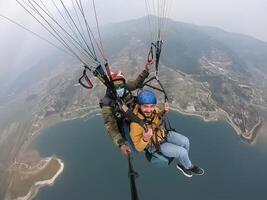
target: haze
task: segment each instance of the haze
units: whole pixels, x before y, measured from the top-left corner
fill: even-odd
[[[267,28],[266,24],[267,14],[267,0],[173,0],[172,11],[169,16],[174,20],[198,25],[213,26],[232,32],[236,32],[249,35],[262,40],[267,41]],[[18,74],[29,66],[22,63],[28,63],[31,59],[31,53],[34,48],[40,48],[46,44],[20,28],[8,22],[4,19],[0,17],[0,77],[8,71],[14,69]],[[95,0],[96,5],[99,17],[100,24],[105,24],[123,21],[144,16],[146,15],[145,6],[145,0]],[[34,20],[30,18],[21,7],[19,7],[15,0],[8,1],[6,0],[0,0],[0,13],[30,28],[36,27]],[[63,2],[70,2],[70,0],[66,0]],[[66,4],[71,6],[71,2]],[[42,55],[40,52],[40,58]]]

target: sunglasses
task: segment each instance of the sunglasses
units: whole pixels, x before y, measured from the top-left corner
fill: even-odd
[[[118,89],[125,88],[126,84],[114,84],[115,89]]]

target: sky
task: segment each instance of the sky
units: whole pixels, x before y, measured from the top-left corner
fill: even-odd
[[[213,26],[221,28],[227,31],[241,33],[250,35],[262,40],[267,41],[267,0],[174,0],[172,11],[169,16],[178,21],[196,24],[197,25]],[[109,0],[109,7],[114,8],[110,10],[115,10],[120,4],[123,9],[108,16],[103,16],[103,21],[119,21],[125,19],[142,16],[144,13],[144,0],[136,0],[132,1],[126,0],[114,0],[114,5],[112,0]],[[105,6],[100,4],[101,11]]]
[[[267,41],[267,0],[166,0],[168,1],[172,1],[169,17],[177,21],[196,24],[197,25],[212,26],[220,28],[230,32],[235,32],[250,35],[261,40]],[[15,66],[25,56],[20,52],[29,53],[30,49],[28,48],[27,42],[32,36],[4,19],[0,17],[0,73],[4,69],[8,62],[12,61]],[[97,9],[100,24],[106,24],[114,22],[118,22],[136,18],[146,15],[145,0],[95,0],[95,4]],[[0,0],[0,13],[30,28],[35,26],[33,19],[27,15],[23,9],[19,7],[15,0]],[[71,0],[62,0],[69,6],[71,6]],[[44,0],[45,3],[52,0]],[[162,0],[153,0],[156,1],[164,1]]]
[[[168,1],[172,1],[172,10],[170,17],[178,21],[192,23],[198,25],[215,26],[223,29],[227,31],[242,33],[254,36],[255,37],[267,41],[267,0],[166,0]],[[144,16],[146,14],[145,9],[145,0],[95,0],[96,7],[99,15],[99,21],[104,24],[113,22],[117,22],[140,17]],[[0,0],[0,13],[4,14],[14,19],[21,18],[25,12],[18,6],[15,0]],[[71,0],[63,0],[69,5],[71,5]],[[4,26],[0,26],[1,30]],[[45,0],[47,3],[49,0]]]
[[[250,35],[262,40],[267,41],[267,0],[172,0],[172,9],[170,13],[170,17],[178,21],[196,24],[197,25],[213,26],[221,28],[227,31],[241,33]],[[143,16],[145,13],[145,0],[96,0],[98,11],[103,15],[100,15],[101,21],[106,23],[126,20]]]

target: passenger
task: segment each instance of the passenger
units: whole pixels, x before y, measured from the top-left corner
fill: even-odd
[[[188,138],[174,131],[167,132],[162,122],[164,115],[169,111],[169,107],[168,103],[164,103],[164,109],[160,110],[157,106],[156,108],[157,100],[156,95],[152,91],[143,89],[138,95],[137,100],[137,104],[133,111],[135,115],[147,123],[147,131],[136,122],[131,122],[130,127],[130,135],[136,150],[141,152],[146,149],[150,152],[154,152],[157,150],[165,156],[171,158],[175,158],[178,162],[176,165],[177,168],[182,171],[184,175],[188,177],[192,177],[193,173],[199,175],[204,174],[204,170],[197,166],[192,164],[189,157],[189,153],[190,143]]]

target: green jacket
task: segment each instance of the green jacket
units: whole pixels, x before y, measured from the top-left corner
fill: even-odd
[[[104,121],[104,123],[109,135],[110,135],[114,144],[118,146],[121,144],[125,141],[122,136],[120,129],[118,125],[119,120],[114,114],[112,103],[114,103],[114,100],[110,99],[107,95],[100,101],[102,114]],[[147,77],[148,77],[149,73],[147,70],[143,70],[141,74],[134,80],[130,80],[126,82],[126,87],[130,92],[140,88],[142,87],[143,83]],[[130,105],[134,103],[134,99],[131,93],[123,99],[125,101],[126,105]],[[132,108],[133,110],[133,106],[129,106]]]

